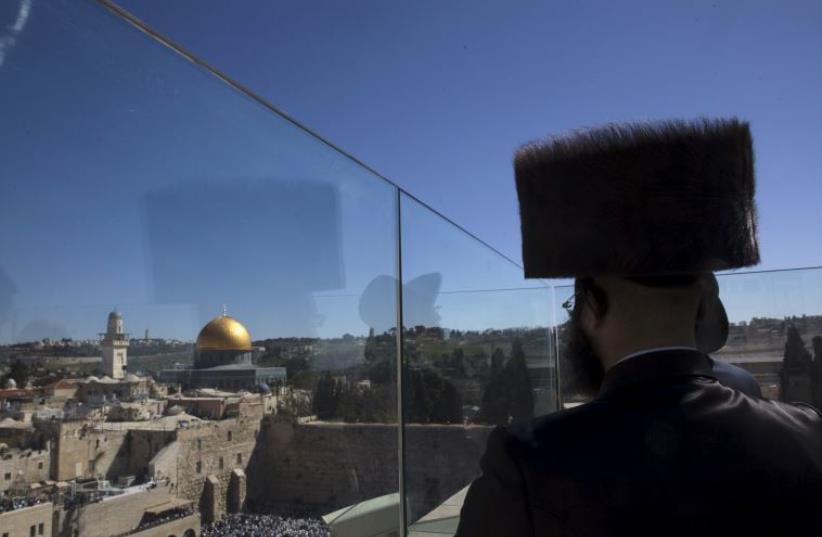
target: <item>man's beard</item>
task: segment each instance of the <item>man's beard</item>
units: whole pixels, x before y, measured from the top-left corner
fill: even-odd
[[[576,315],[572,315],[565,332],[560,354],[561,370],[563,390],[567,393],[566,400],[589,400],[594,398],[599,391],[604,377],[604,370],[598,355],[593,346],[590,339],[584,332]]]

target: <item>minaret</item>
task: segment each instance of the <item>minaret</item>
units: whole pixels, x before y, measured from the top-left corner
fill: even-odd
[[[124,333],[124,328],[122,315],[115,310],[108,315],[107,331],[101,334],[102,367],[104,374],[114,379],[122,379],[126,373],[127,367],[127,351],[129,344],[128,334]]]

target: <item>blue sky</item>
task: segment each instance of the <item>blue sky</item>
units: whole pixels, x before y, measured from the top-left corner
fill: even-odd
[[[189,339],[224,304],[258,336],[363,334],[368,328],[359,314],[360,296],[373,279],[395,273],[394,224],[395,194],[387,184],[112,16],[93,2],[16,0],[0,4],[0,140],[4,195],[0,201],[0,343],[34,335],[89,337],[101,329],[112,306],[122,309],[131,332]],[[735,114],[751,121],[756,142],[763,269],[820,265],[822,177],[822,7],[816,2],[620,3],[588,2],[567,6],[538,3],[235,2],[189,1],[122,3],[128,10],[518,261],[519,234],[510,160],[515,147],[535,137],[610,121]],[[441,294],[435,306],[444,327],[476,328],[545,324],[551,304],[545,291],[486,291],[528,286],[517,269],[407,198],[403,200],[405,280],[436,271],[441,275]],[[818,311],[821,300],[796,301],[770,284],[756,304],[739,300],[738,315]],[[818,276],[790,278],[790,296],[816,296],[822,287]]]
[[[814,202],[822,198],[822,16],[822,4],[816,0],[760,1],[595,1],[574,2],[453,0],[446,2],[317,1],[297,2],[186,0],[155,2],[124,0],[121,4],[152,26],[249,87],[309,127],[356,156],[517,261],[520,254],[516,203],[510,161],[515,148],[528,140],[574,128],[612,121],[735,115],[751,121],[756,143],[763,269],[822,265],[822,212]]]

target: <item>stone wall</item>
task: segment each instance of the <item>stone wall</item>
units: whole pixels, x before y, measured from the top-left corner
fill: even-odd
[[[169,493],[190,500],[211,518],[219,518],[243,503],[244,497],[249,507],[264,509],[298,505],[314,513],[322,514],[357,502],[398,491],[397,426],[389,424],[358,424],[318,422],[298,423],[272,416],[261,419],[251,411],[250,416],[192,423],[189,427],[172,430],[97,431],[68,424],[59,431],[60,448],[57,479],[70,479],[76,476],[131,474],[169,480]],[[472,481],[479,473],[478,463],[491,427],[454,425],[413,425],[406,428],[406,490],[412,519],[427,512]]]
[[[38,537],[51,537],[52,533],[52,521],[53,505],[51,502],[3,513],[0,513],[0,536],[8,533],[9,537],[29,537],[34,527],[34,535]]]
[[[322,513],[366,499],[397,491],[397,427],[392,425],[374,424],[313,423],[303,424],[286,421],[271,420],[265,422],[264,435],[260,442],[258,465],[249,472],[249,501],[255,505],[278,504],[302,504],[317,512]]]
[[[7,491],[15,485],[33,483],[47,480],[50,476],[50,462],[51,454],[49,449],[42,450],[18,449],[10,449],[0,453],[0,492]]]
[[[180,443],[176,440],[167,445],[149,462],[148,469],[149,478],[158,481],[168,480],[176,490],[178,473],[177,472],[177,465],[179,457]]]
[[[157,429],[129,429],[129,423],[111,425],[104,429],[94,428],[85,422],[62,422],[53,427],[51,434],[55,447],[52,459],[52,478],[58,480],[70,480],[76,478],[91,478],[98,477],[113,480],[122,475],[135,475],[141,478],[146,477],[148,464],[165,446],[174,441],[177,431]]]
[[[36,432],[34,428],[30,427],[5,427],[0,429],[0,442],[10,448],[25,448],[29,447],[36,442]]]
[[[187,517],[171,521],[165,524],[140,531],[130,535],[129,537],[199,537],[201,522],[199,514],[195,514]]]
[[[480,473],[479,463],[492,427],[487,426],[437,425],[411,424],[406,429],[405,441],[406,447],[406,497],[411,519],[415,520],[437,506],[474,480]]]
[[[177,439],[177,430],[143,429],[132,429],[127,436],[127,444],[121,453],[120,459],[116,465],[119,471],[126,475],[134,475],[143,480],[147,479],[149,463],[167,446]]]
[[[356,502],[398,491],[397,426],[388,424],[294,423],[274,419],[266,421],[258,448],[259,456],[248,474],[249,503],[258,506],[273,504],[299,504],[320,515]],[[473,480],[479,473],[478,463],[491,428],[479,426],[442,425],[409,425],[406,430],[407,492],[413,517],[428,511]]]
[[[126,444],[127,430],[95,430],[80,422],[62,422],[55,432],[55,447],[53,461],[53,478],[62,481],[78,478],[103,477],[115,477],[120,474]]]
[[[143,518],[146,509],[168,502],[171,498],[169,487],[163,486],[158,486],[151,489],[123,494],[83,506],[79,511],[77,518],[76,527],[81,537],[107,537],[128,532],[137,528]]]
[[[219,518],[228,512],[228,496],[232,471],[237,468],[248,474],[248,468],[258,456],[257,449],[261,421],[256,418],[242,417],[217,421],[204,422],[178,432],[176,451],[176,475],[171,479],[176,485],[176,495],[197,502],[202,512],[215,512]],[[213,476],[219,482],[218,493],[213,499],[203,496],[205,481],[208,476]],[[215,506],[206,506],[203,502],[215,501]],[[165,464],[165,472],[169,471],[169,465]]]

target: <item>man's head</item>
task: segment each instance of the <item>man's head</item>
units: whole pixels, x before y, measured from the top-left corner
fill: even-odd
[[[748,266],[759,263],[757,236],[753,147],[749,124],[735,119],[703,120],[610,125],[528,144],[515,153],[514,166],[521,221],[524,269],[526,278],[577,278],[577,306],[573,312],[565,352],[578,358],[565,362],[585,378],[593,379],[617,359],[632,352],[662,346],[690,346],[710,353],[722,346],[727,336],[727,319],[711,272]]]
[[[588,337],[606,368],[625,355],[649,348],[675,346],[695,346],[695,325],[701,297],[700,288],[695,278],[690,283],[670,286],[651,286],[626,278],[605,276],[581,280],[582,294],[579,306],[578,320],[581,328]]]
[[[713,280],[713,274],[701,276],[689,276],[645,278],[600,277],[576,278],[573,304],[562,351],[567,358],[566,365],[572,369],[566,373],[573,379],[575,386],[587,395],[594,395],[599,388],[605,371],[620,359],[632,353],[653,348],[679,346],[698,347],[696,331],[708,308],[715,305],[708,300],[713,296],[706,288],[705,280]]]

